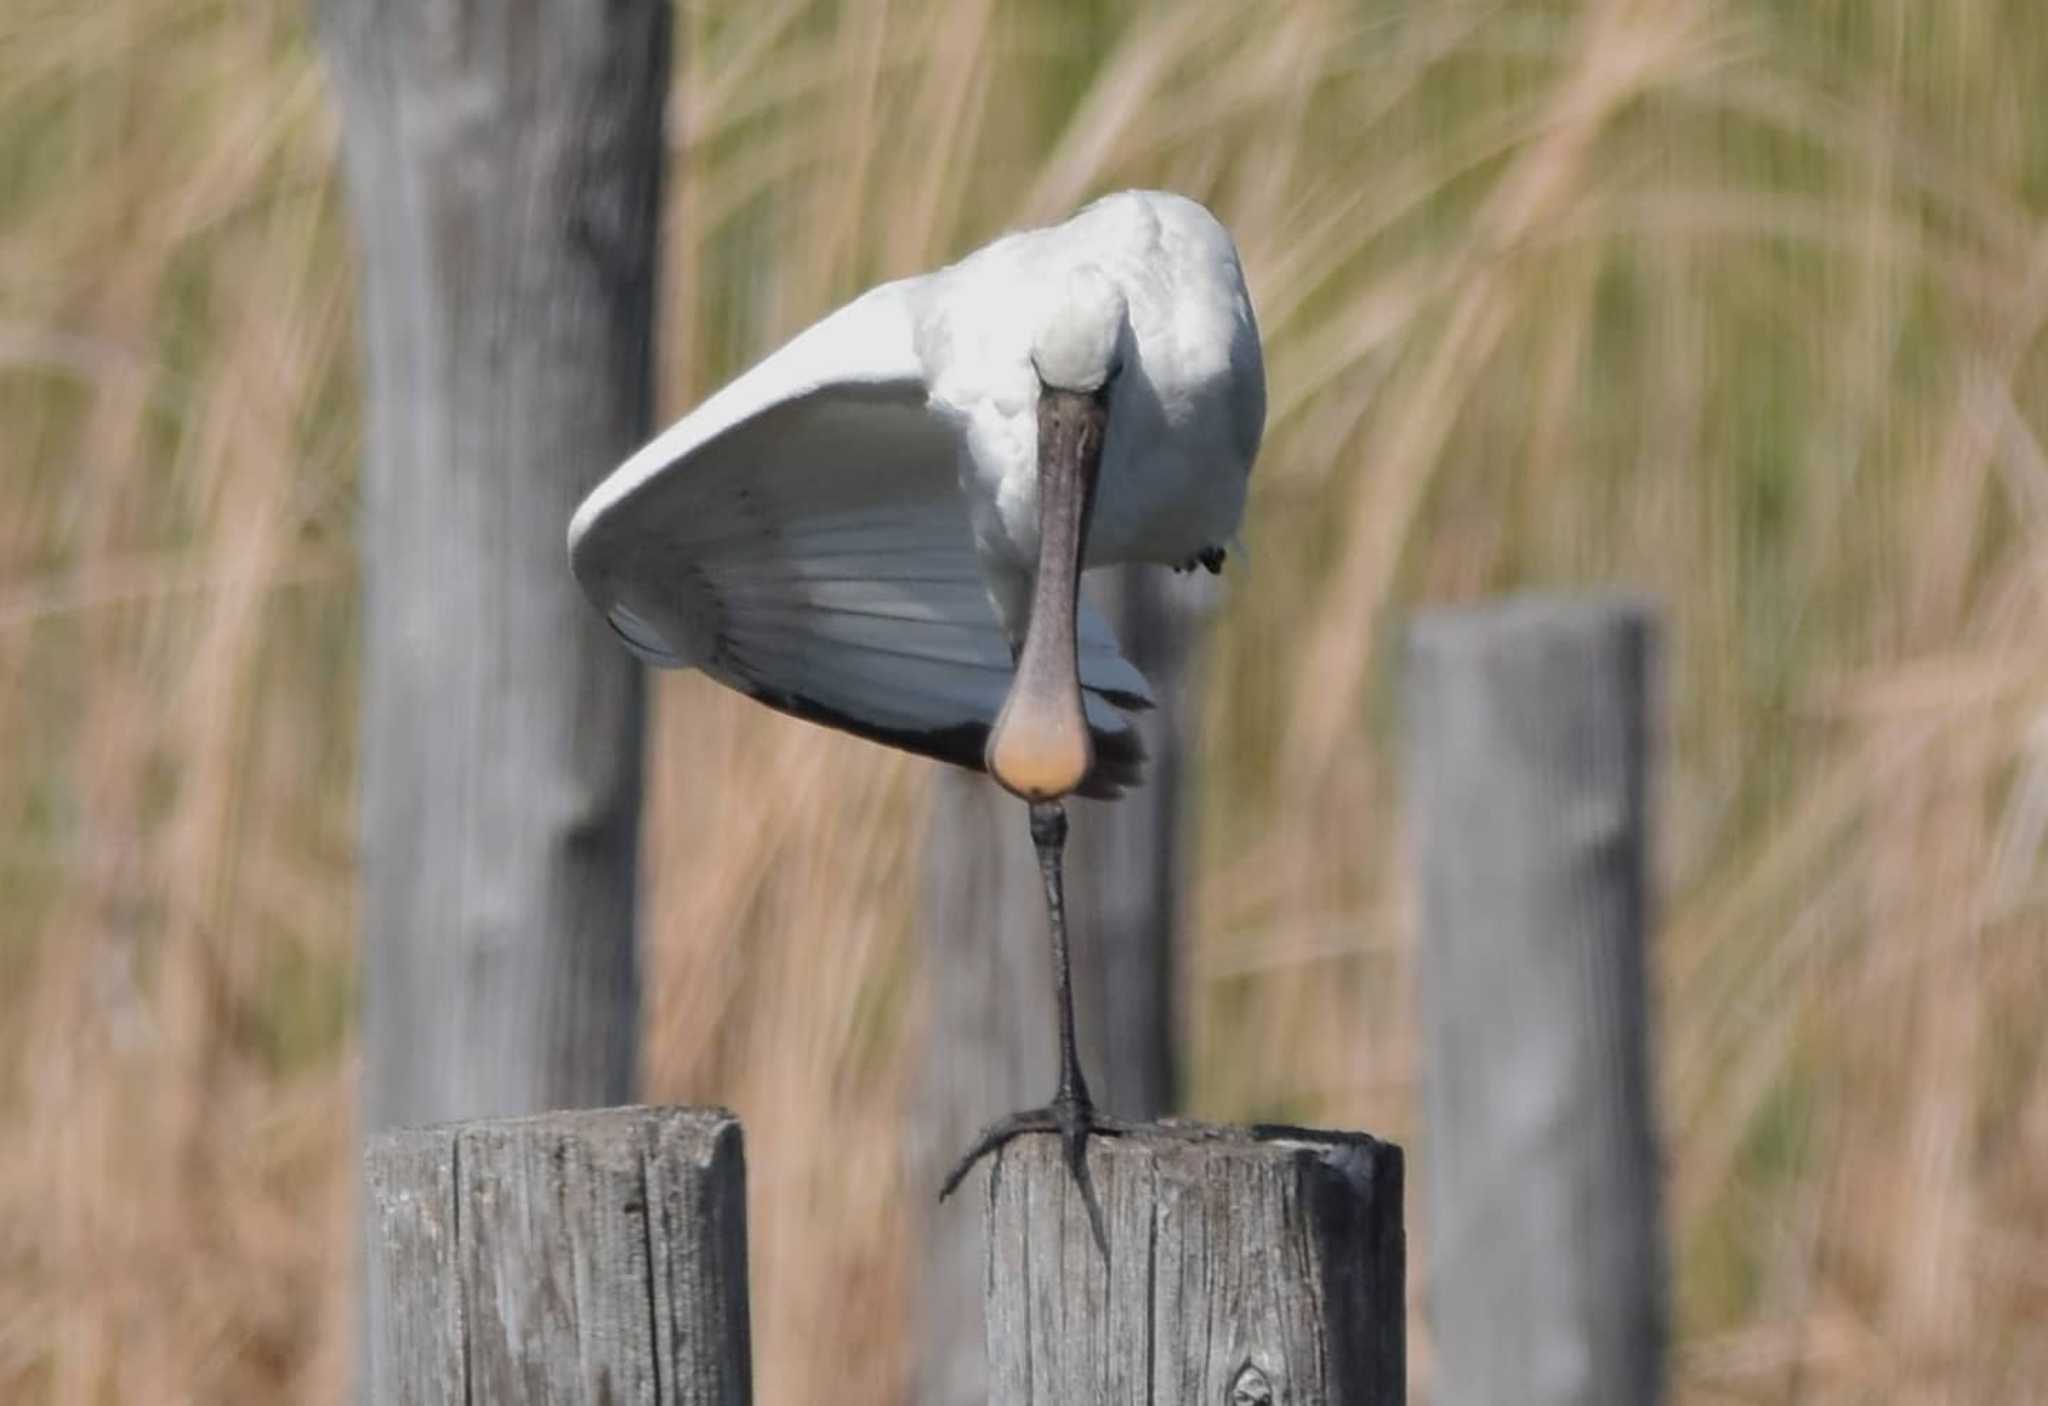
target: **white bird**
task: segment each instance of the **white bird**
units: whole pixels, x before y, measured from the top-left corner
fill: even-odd
[[[879,286],[803,332],[651,441],[587,496],[568,529],[574,575],[633,652],[657,666],[691,666],[784,712],[990,774],[1028,802],[1047,887],[1060,1013],[1061,1080],[1052,1104],[994,1124],[947,1182],[948,1192],[978,1157],[1021,1131],[1059,1131],[1101,1237],[1083,1154],[1086,1133],[1118,1130],[1094,1113],[1075,1051],[1060,876],[1065,794],[1114,795],[1139,779],[1144,754],[1127,712],[1151,705],[1150,688],[1076,589],[1080,569],[1124,562],[1218,569],[1238,527],[1265,414],[1264,372],[1253,311],[1230,235],[1201,204],[1169,193],[1128,192],[1101,199],[1057,226],[1007,235],[940,271]]]

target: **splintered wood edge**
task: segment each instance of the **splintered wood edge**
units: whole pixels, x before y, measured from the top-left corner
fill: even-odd
[[[470,1130],[501,1130],[509,1132],[555,1131],[565,1135],[598,1136],[621,1129],[641,1130],[653,1124],[665,1131],[676,1126],[714,1136],[727,1125],[739,1126],[739,1118],[726,1108],[671,1105],[625,1105],[605,1108],[558,1110],[527,1114],[398,1126],[371,1133],[365,1140],[365,1162],[373,1162],[386,1151],[416,1151],[438,1140],[450,1139]]]

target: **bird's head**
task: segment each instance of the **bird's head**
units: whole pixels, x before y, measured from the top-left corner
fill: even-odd
[[[1114,281],[1098,266],[1085,264],[1068,271],[1046,303],[1032,342],[1032,364],[1045,389],[1086,393],[1097,392],[1117,375],[1128,314],[1126,297]]]

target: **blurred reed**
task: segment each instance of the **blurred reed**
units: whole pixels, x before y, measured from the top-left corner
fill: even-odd
[[[2048,20],[2023,0],[1542,0],[1114,6],[851,0],[683,7],[662,379],[673,411],[854,290],[1125,184],[1169,185],[1207,199],[1238,235],[1269,346],[1272,423],[1214,645],[1187,992],[1194,1104],[1214,1118],[1287,1117],[1414,1137],[1409,910],[1385,650],[1406,606],[1532,584],[1633,582],[1669,609],[1662,819],[1661,1043],[1684,1400],[2023,1400],[2048,1373],[2048,1069],[2043,841],[2048,834],[2048,361]],[[341,1400],[351,1355],[354,342],[351,259],[321,78],[303,14],[256,0],[10,0],[0,30],[0,1058],[0,1400]],[[900,1397],[906,1241],[931,1189],[905,1184],[898,1153],[924,995],[908,927],[927,770],[784,720],[686,676],[663,684],[650,790],[648,1096],[731,1103],[749,1122],[760,1392],[766,1401]]]

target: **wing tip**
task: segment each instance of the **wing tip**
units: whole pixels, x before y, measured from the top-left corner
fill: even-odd
[[[653,666],[672,669],[686,666],[686,662],[660,631],[651,623],[622,603],[614,603],[602,613],[606,623],[635,656]]]
[[[1090,729],[1095,749],[1095,763],[1078,794],[1091,799],[1113,800],[1142,784],[1149,757],[1139,730],[1131,725],[1117,732]]]

